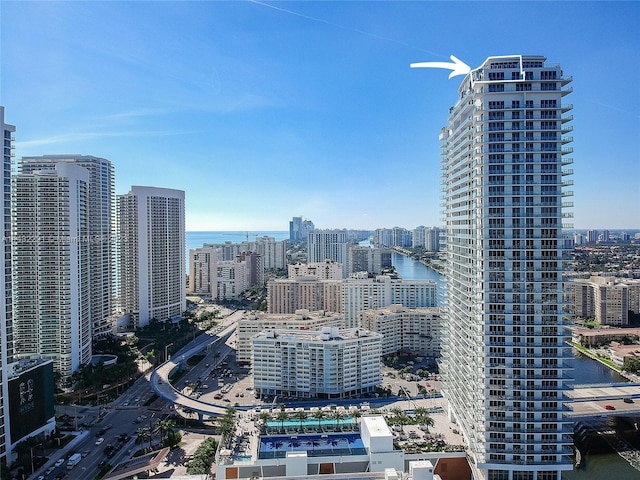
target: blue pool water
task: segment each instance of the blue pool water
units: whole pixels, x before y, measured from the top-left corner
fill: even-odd
[[[284,420],[283,422],[276,420],[271,420],[267,421],[267,428],[299,428],[302,424],[302,428],[312,428],[320,426],[336,426],[336,420],[329,418],[317,419],[311,418],[303,419],[301,424],[300,420],[292,419]],[[337,425],[355,425],[355,418],[350,417],[346,417],[337,421]]]
[[[348,455],[365,455],[367,453],[359,433],[344,433],[333,435],[311,435],[289,436],[264,436],[260,438],[259,459],[285,458],[287,452],[300,451],[306,451],[309,457]]]

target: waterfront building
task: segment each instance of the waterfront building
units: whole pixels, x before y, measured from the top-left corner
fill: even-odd
[[[217,263],[222,254],[222,249],[211,245],[204,245],[203,247],[189,250],[189,284],[188,293],[209,297],[212,297],[212,293],[217,291],[216,283],[217,281]]]
[[[14,337],[16,358],[45,357],[53,360],[55,371],[61,375],[63,385],[80,366],[89,362],[91,355],[90,260],[90,242],[86,240],[89,230],[88,204],[89,200],[89,170],[74,163],[58,162],[49,168],[15,176],[12,185],[12,236]]]
[[[384,246],[388,247],[393,246],[392,235],[392,230],[385,228],[381,228],[375,230],[372,240],[372,243],[377,246]]]
[[[324,262],[326,260],[330,260],[345,265],[347,261],[347,247],[348,243],[347,236],[347,232],[342,230],[315,230],[308,233],[307,240],[307,262],[310,263]]]
[[[439,358],[442,332],[442,323],[439,308],[407,308],[401,305],[391,305],[387,307],[364,311],[361,315],[361,328],[377,332],[383,335],[382,348],[382,355],[389,355],[400,352],[431,358]]]
[[[317,331],[291,330],[275,330],[263,332],[251,338],[253,355],[252,360],[255,392],[260,395],[289,396],[304,398],[344,398],[372,392],[382,382],[380,362],[382,335],[362,329],[339,329],[335,327],[323,327]]]
[[[88,215],[88,230],[84,241],[88,243],[89,249],[89,306],[92,323],[92,337],[99,337],[110,333],[114,327],[114,304],[116,277],[115,261],[115,168],[109,160],[89,155],[64,154],[60,155],[30,156],[22,157],[19,166],[19,173],[28,174],[41,170],[50,170],[58,163],[71,163],[87,169],[89,173],[87,217]]]
[[[640,336],[640,328],[618,328],[614,327],[608,328],[590,328],[573,326],[569,328],[572,336],[572,342],[586,347],[591,348],[606,345],[612,342],[622,342],[626,337],[635,336]]]
[[[267,284],[267,312],[271,314],[292,314],[298,310],[305,309],[311,311],[317,311],[321,310],[340,313],[342,309],[342,280],[321,280],[315,276],[305,276],[294,279],[280,279],[270,280]]]
[[[308,233],[314,230],[314,225],[312,221],[303,219],[303,217],[293,217],[292,221],[289,223],[290,237],[290,241],[296,242],[307,241]]]
[[[5,425],[0,431],[0,463],[10,463],[12,456],[11,442],[9,437],[10,423],[8,396],[8,377],[5,373],[7,366],[13,359],[13,319],[11,241],[5,241],[11,238],[11,197],[4,194],[2,202],[4,212],[0,226],[3,239],[2,250],[0,257],[0,271],[4,272],[0,277],[0,373],[0,414],[0,425]],[[0,106],[0,128],[2,132],[3,144],[3,189],[6,193],[11,191],[11,169],[16,127],[5,122],[4,106]]]
[[[247,365],[251,363],[252,354],[251,339],[254,336],[265,331],[272,331],[280,329],[293,330],[318,330],[324,326],[344,328],[344,318],[340,314],[323,311],[311,311],[302,309],[290,314],[286,314],[280,315],[261,312],[249,312],[244,314],[237,324],[237,362],[241,365]]]
[[[393,227],[391,230],[391,246],[400,247],[409,247],[412,245],[411,232],[404,228],[400,227]]]
[[[440,250],[440,238],[441,230],[436,227],[430,227],[425,234],[425,249],[429,251],[436,252]]]
[[[344,264],[329,260],[317,262],[312,262],[304,264],[299,263],[288,266],[288,278],[292,280],[308,277],[314,277],[320,280],[340,280],[344,278]]]
[[[629,311],[636,314],[640,313],[640,281],[636,280],[609,276],[594,276],[584,279],[573,279],[565,283],[567,295],[568,308],[572,311],[575,317],[585,319],[593,319],[603,325],[623,327],[629,325]]]
[[[347,327],[351,328],[359,325],[361,311],[385,307],[395,304],[400,304],[408,308],[425,307],[437,307],[436,282],[429,280],[404,280],[385,275],[376,276],[371,278],[367,275],[355,275],[343,281],[342,292],[342,307],[340,311],[344,314]]]
[[[560,66],[547,64],[544,57],[516,55],[490,58],[466,75],[459,88],[457,102],[449,111],[448,124],[441,130],[442,152],[441,170],[447,238],[445,323],[448,327],[443,348],[444,393],[448,401],[450,418],[456,421],[468,444],[475,477],[490,480],[560,480],[562,471],[571,469],[572,424],[564,415],[564,392],[569,388],[570,350],[564,334],[562,277],[563,265],[562,237],[563,219],[571,215],[563,210],[568,192],[562,190],[572,182],[561,178],[572,171],[561,168],[571,162],[568,136],[571,106],[563,103],[571,79],[565,77]]]
[[[427,227],[423,226],[418,226],[413,230],[412,235],[412,248],[425,247],[425,236]]]
[[[151,319],[163,321],[180,317],[186,308],[185,253],[185,191],[156,187],[132,186],[130,192],[117,197],[120,256],[120,302],[123,313],[128,316],[129,324],[135,328],[147,325]]]
[[[383,248],[375,248],[367,246],[350,245],[348,249],[347,276],[351,275],[358,272],[367,272],[376,275],[382,274],[384,269],[392,267],[391,256],[391,251]]]

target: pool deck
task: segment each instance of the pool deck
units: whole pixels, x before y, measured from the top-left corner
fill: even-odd
[[[424,407],[430,410],[434,425],[426,430],[418,425],[409,425],[392,428],[396,441],[402,446],[421,441],[437,441],[449,445],[464,445],[463,437],[457,432],[457,426],[449,421],[446,414],[447,402],[442,398],[430,398],[410,401],[404,400],[388,405],[383,409],[377,409],[383,414],[397,408],[404,410],[411,410],[417,406]],[[256,462],[259,458],[261,430],[260,426],[259,413],[255,411],[238,412],[238,421],[230,449],[223,449],[220,453],[221,461],[231,463]],[[302,437],[308,435],[331,435],[333,428],[326,424],[322,430],[318,430],[316,421],[306,426],[303,432],[296,432],[297,428],[290,428],[283,434],[287,439],[294,435],[298,435]],[[359,433],[359,421],[356,426],[347,427],[334,433]],[[276,427],[276,431],[268,436],[275,436],[279,434]],[[346,408],[345,416],[349,413]]]

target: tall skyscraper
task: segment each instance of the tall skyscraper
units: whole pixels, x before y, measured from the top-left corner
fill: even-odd
[[[563,415],[563,392],[568,389],[571,352],[567,345],[562,316],[563,224],[563,198],[572,192],[562,192],[565,185],[563,167],[573,161],[566,157],[570,117],[564,114],[572,109],[561,101],[571,90],[559,64],[547,65],[543,56],[515,56],[491,57],[467,75],[459,87],[457,103],[450,110],[448,125],[442,129],[442,179],[447,237],[447,291],[445,320],[448,330],[444,344],[445,389],[450,418],[455,419],[469,445],[478,478],[493,480],[560,480],[562,471],[571,469],[572,424]]]
[[[11,182],[11,163],[15,126],[5,123],[4,107],[0,105],[0,123],[3,139],[3,189],[5,193],[3,200],[3,220],[1,224],[3,241],[2,245],[3,251],[0,257],[0,271],[5,272],[0,278],[0,424],[5,427],[0,429],[0,462],[4,462],[11,457],[11,441],[7,436],[9,431],[8,378],[6,366],[12,361],[13,353],[12,295],[11,260],[11,242],[9,241],[11,234],[11,198],[6,193],[10,192]]]
[[[62,161],[45,170],[38,170],[31,173],[21,173],[14,177],[12,188],[12,248],[14,296],[14,332],[16,357],[23,358],[42,356],[54,360],[54,369],[65,379],[91,358],[91,319],[89,306],[90,284],[90,251],[87,239],[89,230],[88,207],[89,172],[83,167]]]
[[[87,213],[88,217],[88,229],[86,241],[89,248],[89,283],[89,306],[92,323],[92,335],[96,337],[108,333],[113,329],[115,284],[116,279],[114,238],[115,230],[115,176],[113,164],[107,159],[86,155],[67,154],[23,157],[20,162],[20,173],[28,174],[41,170],[51,170],[56,163],[70,163],[86,168],[89,173],[89,183]]]
[[[307,239],[307,251],[308,263],[324,262],[326,260],[331,260],[346,265],[347,261],[347,247],[348,243],[346,231],[338,230],[316,230],[309,233]]]
[[[128,194],[117,196],[119,252],[119,273],[120,279],[119,292],[120,306],[124,313],[129,315],[131,324],[135,327],[141,327],[147,325],[151,319],[162,321],[178,317],[186,310],[185,223],[185,191],[155,187],[133,186]]]

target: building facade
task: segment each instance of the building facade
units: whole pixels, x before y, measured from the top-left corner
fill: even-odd
[[[189,250],[189,284],[188,293],[211,297],[212,293],[216,291],[217,271],[217,264],[221,254],[221,249],[215,246],[205,245],[204,247]]]
[[[321,310],[340,313],[342,309],[342,280],[322,280],[312,276],[295,279],[280,279],[272,280],[267,283],[267,312],[273,314],[293,314],[298,310],[305,309],[311,311],[317,311]]]
[[[41,170],[51,170],[56,163],[69,163],[83,167],[89,172],[88,203],[87,207],[88,225],[87,239],[89,252],[89,305],[92,322],[92,336],[98,337],[113,331],[115,284],[116,280],[115,257],[115,172],[113,164],[107,159],[86,155],[66,155],[53,155],[22,157],[19,167],[20,173],[28,174]]]
[[[335,327],[324,327],[318,331],[284,330],[267,331],[252,337],[254,387],[257,394],[278,396],[280,395],[304,398],[345,398],[371,392],[382,382],[380,360],[382,335],[361,329],[339,329]]]
[[[326,260],[321,262],[313,262],[305,264],[298,263],[288,266],[288,278],[294,280],[307,277],[314,277],[320,280],[342,280],[344,277],[344,264],[335,262],[335,261]]]
[[[395,279],[388,275],[381,275],[371,278],[367,276],[349,278],[343,282],[342,290],[342,307],[340,312],[344,314],[346,327],[353,328],[358,326],[363,311],[385,307],[395,304],[399,304],[409,308],[424,307],[437,307],[436,282],[429,280],[405,280]]]
[[[574,279],[565,283],[569,308],[577,318],[592,319],[603,325],[622,327],[629,326],[629,313],[640,314],[640,281],[631,279],[619,278],[608,276],[592,276],[588,279]]]
[[[144,327],[152,318],[161,321],[180,317],[186,308],[185,260],[185,198],[184,191],[155,187],[133,186],[128,194],[118,196],[118,219],[120,254],[120,302],[123,313],[129,316],[130,325],[134,327]]]
[[[289,330],[318,330],[322,327],[326,326],[344,328],[344,320],[342,316],[338,314],[322,311],[317,311],[299,310],[292,314],[282,315],[269,314],[260,312],[252,312],[244,315],[237,325],[237,363],[243,365],[247,365],[251,363],[252,353],[251,338],[256,335],[264,331],[272,331],[280,329]]]
[[[5,273],[0,276],[0,425],[6,426],[0,430],[0,462],[7,463],[11,458],[11,442],[9,436],[10,421],[8,395],[8,384],[7,365],[13,360],[13,319],[11,242],[3,241],[3,253],[0,257],[0,270]],[[0,125],[3,141],[3,189],[6,193],[11,191],[11,169],[16,127],[5,122],[4,106],[0,106]],[[1,225],[3,239],[11,238],[11,197],[4,194],[2,203],[4,212]]]
[[[53,359],[55,369],[65,382],[82,364],[87,364],[91,357],[90,260],[88,204],[89,171],[77,164],[62,162],[54,165],[49,169],[20,174],[14,177],[12,187],[12,245],[14,300],[14,335],[17,358],[42,357]]]
[[[310,263],[324,262],[326,260],[330,260],[345,265],[347,261],[347,244],[348,246],[347,232],[342,230],[315,230],[308,233],[307,240],[307,262]]]
[[[439,308],[407,308],[400,305],[391,305],[391,306],[362,312],[361,328],[374,331],[383,335],[382,346],[382,355],[389,355],[400,352],[432,358],[439,358],[441,351],[442,323]]]
[[[490,480],[560,480],[562,471],[571,469],[572,424],[564,416],[563,396],[570,380],[570,349],[565,342],[562,282],[563,261],[562,238],[565,201],[568,171],[562,167],[571,163],[568,137],[571,106],[563,103],[569,81],[559,65],[547,65],[543,56],[519,56],[489,57],[483,64],[466,75],[458,90],[458,102],[451,108],[447,127],[442,128],[442,181],[447,238],[445,323],[449,326],[443,347],[445,383],[444,392],[449,403],[449,417],[457,422],[468,443],[478,477]]]
[[[348,262],[346,267],[348,276],[358,272],[367,272],[376,275],[382,274],[384,269],[391,268],[392,264],[391,259],[391,251],[383,248],[374,248],[366,246],[350,245],[348,249]]]

